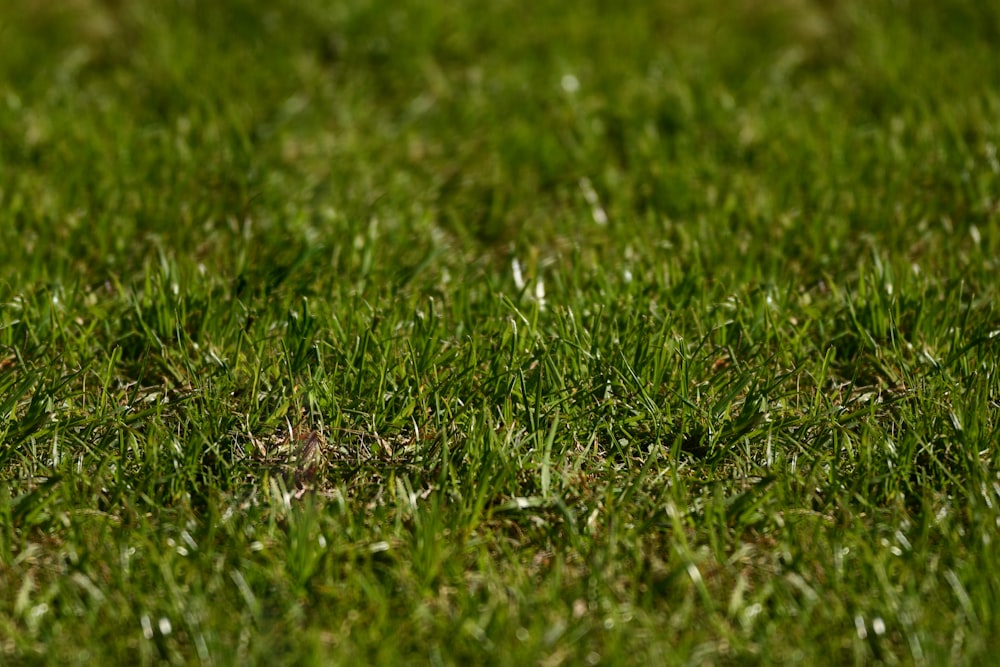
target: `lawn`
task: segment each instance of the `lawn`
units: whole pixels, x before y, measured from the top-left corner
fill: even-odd
[[[975,0],[430,1],[426,0],[9,0],[0,4],[0,664],[30,664],[949,665],[990,663],[1000,649],[1000,128],[1000,3]]]

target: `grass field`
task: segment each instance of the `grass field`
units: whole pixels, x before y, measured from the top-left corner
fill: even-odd
[[[0,4],[0,664],[484,664],[509,665],[988,664],[1000,649],[1000,314],[997,310],[1000,230],[1000,3],[977,0],[769,0],[398,2],[311,0],[11,0]]]

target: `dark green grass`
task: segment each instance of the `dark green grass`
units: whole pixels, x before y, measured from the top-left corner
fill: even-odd
[[[0,10],[0,663],[413,664],[983,664],[999,649],[1000,519],[997,258],[1000,247],[1000,9],[991,2],[727,1],[584,3],[172,2],[19,0]]]

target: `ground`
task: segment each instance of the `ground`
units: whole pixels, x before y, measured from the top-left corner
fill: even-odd
[[[1000,519],[997,259],[1000,248],[1000,4],[973,0],[680,0],[676,2],[493,2],[21,0],[0,5],[0,663],[9,664],[984,664],[1000,649]]]

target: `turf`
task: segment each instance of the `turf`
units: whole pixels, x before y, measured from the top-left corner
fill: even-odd
[[[0,662],[7,664],[984,664],[1000,649],[999,317],[995,309],[1000,231],[1000,4],[978,0],[756,0],[435,2],[24,0],[0,4]]]

